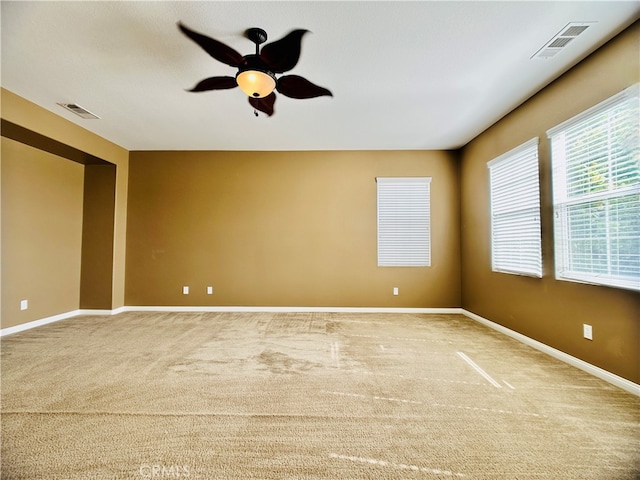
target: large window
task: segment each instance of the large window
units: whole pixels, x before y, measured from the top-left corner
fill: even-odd
[[[378,245],[378,266],[430,266],[430,177],[411,177],[407,178],[389,177],[386,178],[377,178]]]
[[[541,251],[540,206],[538,152],[538,138],[534,138],[489,162],[491,222],[492,271],[542,277]]]
[[[640,290],[640,133],[638,85],[635,85],[556,127],[547,132],[552,145],[552,163],[556,278]]]

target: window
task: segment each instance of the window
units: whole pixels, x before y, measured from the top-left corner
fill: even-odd
[[[542,277],[541,249],[540,208],[538,153],[538,138],[534,138],[489,162],[490,188],[492,271]]]
[[[556,278],[640,290],[640,133],[638,85],[635,85],[552,129],[546,132],[551,140],[556,270]]]
[[[431,177],[413,177],[411,178],[377,178],[378,246],[378,266],[430,266],[430,187]]]

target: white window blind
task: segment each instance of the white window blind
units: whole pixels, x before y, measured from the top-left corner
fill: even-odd
[[[640,130],[639,87],[635,85],[548,131],[552,147],[552,177],[553,181],[556,278],[640,290]]]
[[[377,178],[378,253],[378,266],[430,266],[430,177],[413,177],[407,178],[395,177]]]
[[[542,277],[539,179],[538,154],[538,138],[534,138],[489,162],[491,222],[492,271]]]

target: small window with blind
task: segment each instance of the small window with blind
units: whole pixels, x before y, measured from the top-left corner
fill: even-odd
[[[534,138],[489,162],[491,225],[491,238],[492,270],[497,272],[542,277],[539,178],[538,155],[538,138]]]
[[[635,85],[546,132],[551,140],[556,275],[558,279],[610,286],[640,291],[640,130],[639,87]]]
[[[412,266],[430,266],[431,261],[430,242],[430,177],[388,177],[376,179],[377,183],[378,246],[378,266],[384,267],[397,266],[405,267]]]

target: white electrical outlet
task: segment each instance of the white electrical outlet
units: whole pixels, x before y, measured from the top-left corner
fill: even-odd
[[[399,295],[399,291],[398,287],[394,287],[393,290],[393,295],[395,296]]]
[[[189,294],[189,286],[183,286],[183,294],[185,295]]]
[[[593,337],[592,326],[587,324],[583,324],[583,335],[585,339],[593,340]]]
[[[207,294],[209,295],[213,294],[213,287],[211,286],[207,286]]]
[[[21,300],[20,305],[20,310],[24,310],[28,309],[28,300]]]

